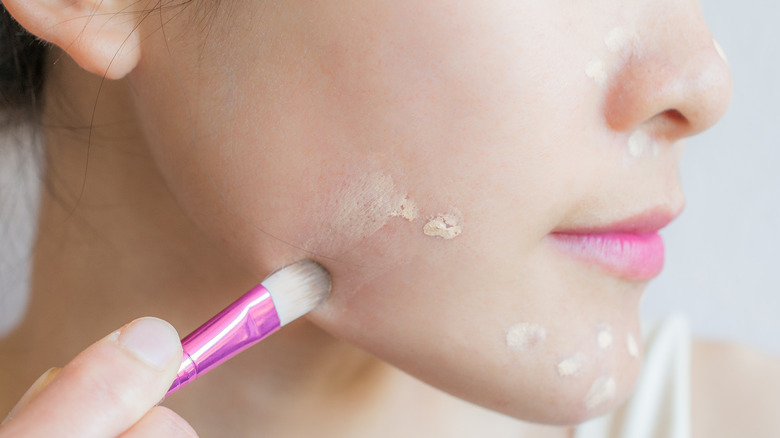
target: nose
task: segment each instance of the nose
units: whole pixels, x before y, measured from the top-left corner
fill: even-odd
[[[730,69],[723,53],[713,38],[696,5],[686,0],[673,0],[669,7],[663,8],[657,5],[656,12],[638,22],[646,24],[637,29],[638,41],[631,53],[624,57],[618,70],[610,82],[606,97],[605,116],[609,127],[616,131],[629,131],[640,127],[653,132],[656,137],[672,141],[698,133],[714,125],[725,113],[731,100],[732,80]]]

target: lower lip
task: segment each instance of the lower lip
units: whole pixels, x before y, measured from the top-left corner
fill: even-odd
[[[556,246],[577,258],[597,265],[622,278],[640,281],[647,281],[659,275],[663,268],[664,260],[664,245],[662,237],[658,233],[640,234],[583,234],[551,233],[551,237]]]

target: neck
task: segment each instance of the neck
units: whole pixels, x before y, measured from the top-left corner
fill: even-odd
[[[61,57],[49,73],[46,110],[42,121],[47,154],[46,185],[41,202],[38,237],[34,252],[30,307],[22,325],[0,344],[0,356],[15,358],[7,371],[0,374],[0,387],[9,388],[9,399],[0,399],[5,412],[32,381],[51,365],[62,365],[89,344],[134,318],[151,314],[170,321],[184,336],[260,280],[250,275],[196,228],[175,202],[156,167],[134,119],[129,88],[122,82],[104,81],[83,72],[66,57]],[[166,403],[189,420],[206,436],[242,436],[257,431],[276,436],[355,436],[368,429],[373,437],[379,424],[388,432],[398,432],[404,417],[415,432],[442,437],[439,421],[456,428],[453,412],[469,413],[461,417],[486,419],[516,431],[534,429],[534,436],[548,436],[549,431],[540,431],[451,398],[408,377],[368,355],[332,337],[304,319],[295,322],[171,397]],[[421,418],[420,402],[431,409]],[[297,421],[303,411],[311,421]]]

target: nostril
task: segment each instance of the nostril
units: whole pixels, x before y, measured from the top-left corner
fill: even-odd
[[[689,125],[689,120],[679,111],[675,109],[670,109],[662,112],[661,116],[662,116],[668,119],[672,122],[679,123],[685,125]]]
[[[681,111],[674,109],[667,109],[657,114],[653,117],[643,123],[644,129],[654,133],[659,138],[673,139],[686,136],[691,128],[691,122]]]
[[[666,137],[678,137],[685,136],[685,133],[689,131],[691,127],[691,122],[683,113],[675,109],[670,109],[661,113],[658,118],[662,121],[659,127],[661,132],[664,132]]]

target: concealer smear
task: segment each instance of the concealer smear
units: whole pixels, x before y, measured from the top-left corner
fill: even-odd
[[[598,327],[597,342],[598,347],[603,350],[610,348],[613,342],[612,327],[608,325],[602,325]]]
[[[428,222],[424,225],[423,230],[425,235],[449,240],[456,237],[462,233],[462,221],[460,212],[456,211],[455,213],[450,213],[440,214],[434,217],[430,218]]]
[[[569,377],[578,375],[580,371],[585,358],[583,355],[579,353],[569,358],[567,358],[558,363],[557,368],[558,374],[562,377]]]
[[[613,376],[604,376],[599,378],[593,383],[585,397],[584,402],[587,409],[592,410],[613,399],[616,393],[616,382]]]
[[[509,348],[520,351],[534,346],[544,341],[546,337],[546,329],[538,324],[528,323],[518,323],[508,329],[506,335],[506,343]]]
[[[326,235],[336,240],[343,238],[359,239],[373,234],[385,225],[390,218],[398,217],[411,221],[417,217],[417,207],[413,199],[405,192],[398,190],[392,177],[383,173],[373,172],[346,181],[344,185],[334,194],[329,205],[324,210],[333,212],[328,223],[330,228],[322,231],[321,235]]]
[[[626,338],[626,345],[629,356],[633,358],[638,358],[639,354],[638,345],[632,333],[628,332]]]
[[[401,202],[390,214],[390,217],[401,217],[411,222],[418,218],[418,214],[417,205],[413,199],[410,199],[407,195]]]

